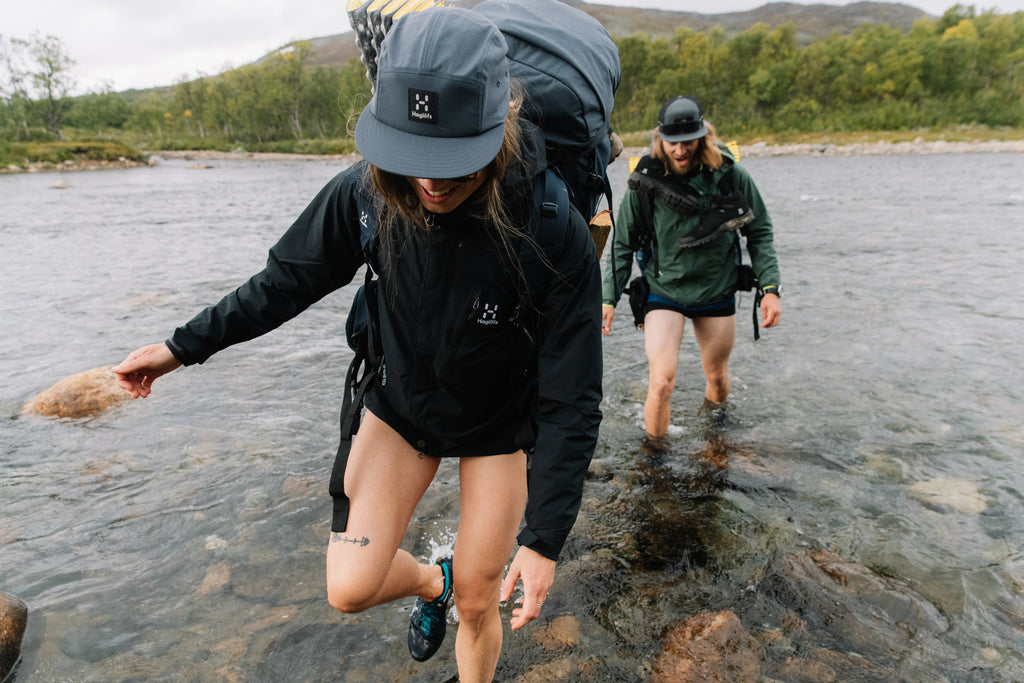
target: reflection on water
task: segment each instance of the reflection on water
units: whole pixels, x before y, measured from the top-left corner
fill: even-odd
[[[643,442],[642,412],[647,372],[641,337],[623,313],[605,344],[605,418],[578,521],[541,620],[521,632],[507,632],[498,680],[643,681],[678,650],[680,625],[692,617],[729,611],[757,646],[761,677],[784,680],[917,680],[1024,680],[1024,467],[1020,406],[1024,401],[1024,309],[1015,272],[1024,252],[1022,223],[1024,154],[895,157],[751,159],[748,164],[772,210],[786,289],[782,325],[751,340],[748,296],[741,299],[729,411],[723,423],[702,411],[704,383],[693,337],[684,338],[669,439],[661,445]],[[261,266],[268,247],[337,168],[328,163],[216,162],[205,172],[167,161],[156,168],[67,175],[68,189],[51,190],[52,176],[0,177],[0,404],[8,418],[0,428],[0,590],[22,597],[32,609],[17,680],[446,680],[455,674],[451,642],[427,665],[409,660],[404,640],[411,602],[343,616],[326,605],[323,576],[329,512],[327,480],[336,445],[340,389],[349,353],[341,332],[352,291],[339,290],[278,331],[160,380],[154,395],[81,422],[16,417],[23,401],[65,376],[120,360],[129,350],[163,336]],[[458,519],[457,470],[446,463],[418,510],[404,546],[428,560],[450,548]]]

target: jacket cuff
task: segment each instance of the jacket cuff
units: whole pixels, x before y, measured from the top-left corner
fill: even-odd
[[[553,561],[557,561],[560,553],[562,544],[557,544],[546,541],[540,538],[537,534],[527,527],[521,530],[517,537],[518,543],[522,546],[528,547],[536,552]]]
[[[171,337],[165,340],[165,344],[175,358],[185,366],[197,364],[202,364],[209,356],[197,358],[196,356],[188,351],[185,345],[181,343],[180,328],[173,333]],[[179,337],[178,341],[174,337]]]

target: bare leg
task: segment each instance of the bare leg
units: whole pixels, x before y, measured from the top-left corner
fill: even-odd
[[[356,612],[403,597],[418,596],[428,601],[439,596],[444,586],[440,566],[421,564],[399,546],[416,506],[435,475],[440,459],[421,455],[393,430],[368,411],[353,442],[345,476],[345,490],[350,499],[350,511],[346,532],[332,533],[327,552],[327,583],[329,603],[341,612]]]
[[[661,437],[667,433],[670,422],[670,399],[674,388],[677,369],[679,348],[684,334],[685,318],[681,313],[660,309],[650,311],[645,315],[644,332],[645,347],[649,364],[649,386],[644,408],[645,426],[648,434],[654,437]]]
[[[702,365],[706,380],[706,398],[715,403],[722,403],[727,400],[730,388],[729,369],[729,361],[735,341],[736,329],[736,316],[732,315],[727,317],[713,317],[695,318],[693,321],[695,337],[700,348]]]
[[[499,594],[503,572],[511,554],[527,498],[526,455],[521,451],[512,454],[478,457],[465,457],[460,460],[460,519],[454,555],[454,597],[459,617],[459,626],[456,639],[456,653],[460,683],[470,683],[492,681],[499,657],[502,643],[502,628],[499,611]]]

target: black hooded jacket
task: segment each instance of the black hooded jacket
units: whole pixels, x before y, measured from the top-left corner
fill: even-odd
[[[351,282],[361,266],[368,261],[380,277],[378,315],[383,361],[375,384],[366,395],[366,407],[401,434],[414,447],[434,456],[490,455],[531,448],[526,521],[518,542],[556,560],[578,513],[584,478],[594,451],[601,414],[600,271],[596,251],[583,218],[572,208],[566,220],[540,222],[533,194],[533,178],[544,169],[543,146],[535,130],[525,129],[527,165],[510,169],[501,183],[508,210],[529,228],[531,239],[520,241],[516,269],[466,209],[472,198],[450,214],[436,215],[430,231],[411,231],[404,245],[394,245],[392,260],[382,258],[377,242],[377,210],[364,162],[353,165],[329,182],[270,251],[265,269],[173,333],[166,345],[184,365],[203,362],[217,351],[273,330],[331,292]]]

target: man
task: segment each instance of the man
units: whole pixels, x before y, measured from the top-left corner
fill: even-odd
[[[670,422],[670,400],[675,384],[679,350],[687,319],[691,319],[706,379],[705,406],[712,409],[725,405],[730,390],[729,361],[736,335],[736,293],[743,285],[738,228],[746,238],[753,271],[763,296],[759,305],[764,328],[776,327],[781,316],[780,279],[769,214],[750,175],[719,144],[714,127],[705,120],[698,100],[682,95],[665,102],[660,111],[650,153],[642,158],[633,172],[619,211],[616,232],[604,277],[602,331],[609,335],[616,305],[629,280],[634,252],[644,275],[637,288],[644,290],[637,315],[644,333],[650,380],[644,411],[646,434],[657,441],[665,438]]]

